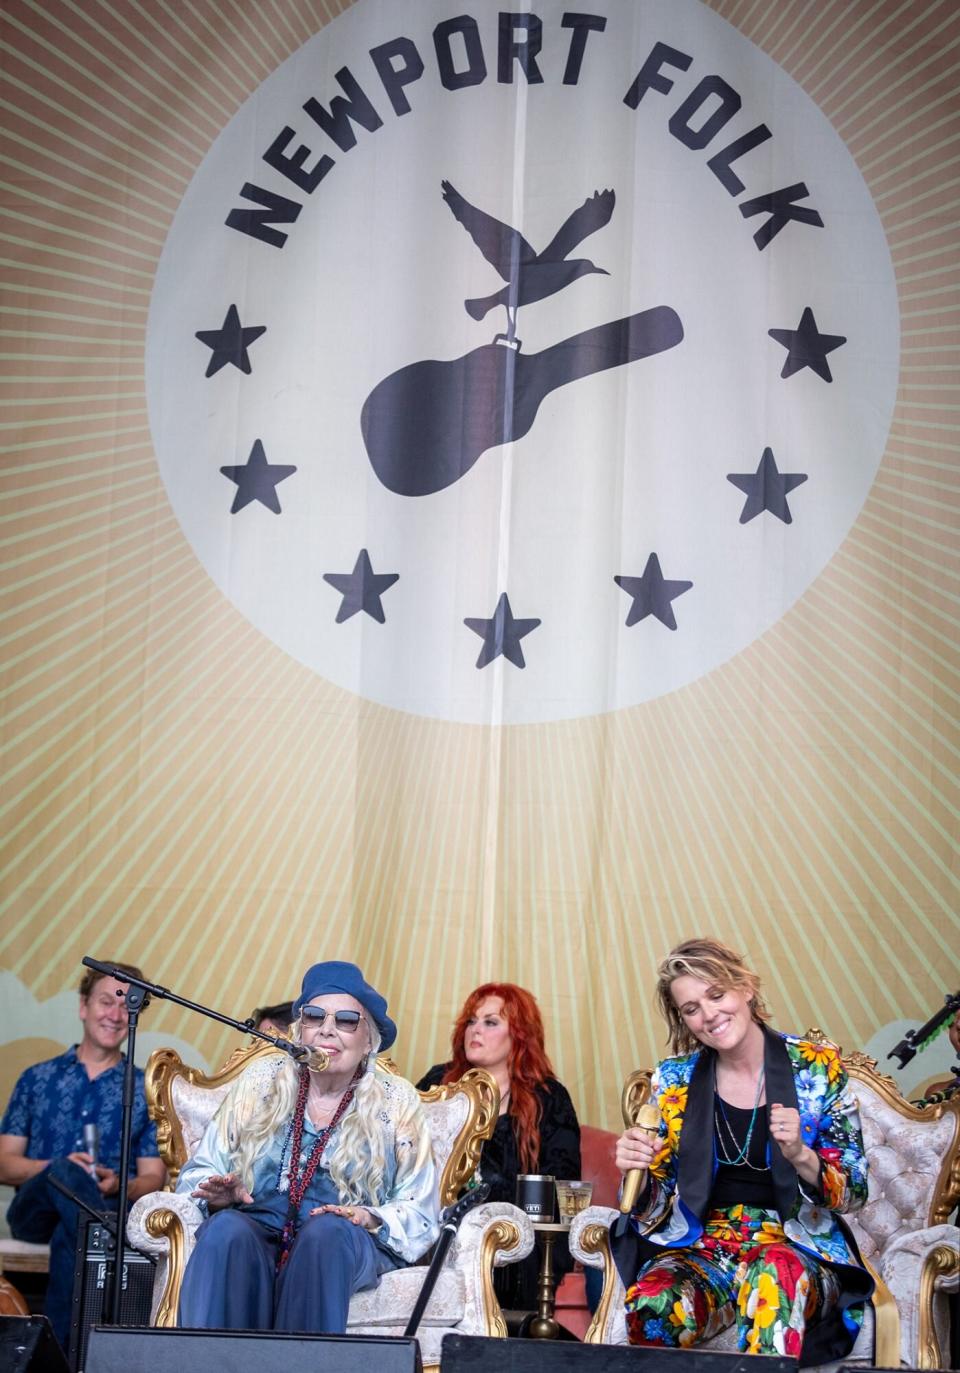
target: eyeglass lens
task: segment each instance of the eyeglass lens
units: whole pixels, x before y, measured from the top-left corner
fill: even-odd
[[[301,1012],[303,1021],[316,1025],[323,1025],[330,1014],[338,1031],[352,1032],[357,1029],[361,1018],[361,1013],[351,1010],[339,1010],[335,1012],[328,1012],[325,1008],[312,1005],[304,1005]]]

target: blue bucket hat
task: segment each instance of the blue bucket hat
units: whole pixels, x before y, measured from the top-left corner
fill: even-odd
[[[359,968],[355,964],[339,961],[328,961],[313,965],[304,975],[300,995],[293,1005],[293,1016],[299,1017],[303,1005],[319,996],[334,993],[350,995],[361,1004],[376,1026],[380,1036],[380,1051],[387,1051],[395,1041],[398,1029],[387,1013],[387,1000],[365,980]]]

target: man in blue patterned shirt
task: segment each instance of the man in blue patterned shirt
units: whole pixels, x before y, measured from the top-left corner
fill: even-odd
[[[50,1183],[55,1176],[97,1211],[116,1209],[119,1180],[124,1059],[121,1049],[127,1031],[126,984],[89,969],[80,983],[81,1042],[59,1056],[26,1069],[19,1077],[0,1125],[0,1182],[17,1188],[7,1214],[12,1234],[18,1240],[50,1244],[50,1269],[46,1311],[57,1337],[66,1349],[69,1332],[79,1208]],[[137,1069],[133,1119],[129,1200],[163,1187],[166,1169],[158,1156],[155,1125],[148,1118],[142,1069]],[[84,1126],[92,1124],[100,1129],[97,1161],[84,1149]],[[119,969],[142,976],[131,964],[115,964]]]

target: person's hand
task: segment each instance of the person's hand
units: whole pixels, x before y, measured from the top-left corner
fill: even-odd
[[[775,1141],[784,1157],[795,1166],[807,1150],[802,1137],[799,1112],[795,1108],[786,1107],[779,1103],[771,1103],[769,1111],[769,1125],[771,1138]]]
[[[336,1214],[369,1231],[374,1231],[380,1228],[382,1222],[366,1207],[351,1205],[325,1204],[312,1209],[309,1215]]]
[[[615,1155],[616,1166],[623,1173],[636,1169],[649,1169],[659,1149],[659,1140],[647,1131],[633,1126],[624,1132],[617,1140]]]
[[[102,1195],[107,1196],[113,1195],[118,1189],[118,1179],[115,1172],[95,1163],[92,1155],[85,1151],[76,1151],[67,1155],[67,1159],[81,1167],[96,1183]],[[103,1179],[108,1176],[112,1180],[105,1189]]]
[[[213,1175],[200,1182],[191,1195],[195,1198],[205,1201],[210,1213],[234,1205],[252,1203],[253,1198],[234,1172],[226,1175]]]
[[[119,1177],[117,1172],[104,1165],[95,1164],[96,1182],[102,1196],[107,1197],[115,1195],[119,1192]]]

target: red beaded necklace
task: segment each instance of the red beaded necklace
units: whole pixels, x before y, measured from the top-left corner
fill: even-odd
[[[355,1086],[362,1074],[362,1065],[359,1065],[350,1084],[344,1093],[329,1124],[321,1130],[304,1166],[301,1156],[306,1104],[309,1090],[310,1072],[306,1065],[301,1065],[299,1088],[292,1125],[292,1134],[290,1146],[288,1208],[279,1243],[276,1268],[279,1273],[287,1261],[297,1231],[299,1208],[320,1163],[328,1139],[342,1118],[354,1098]]]

